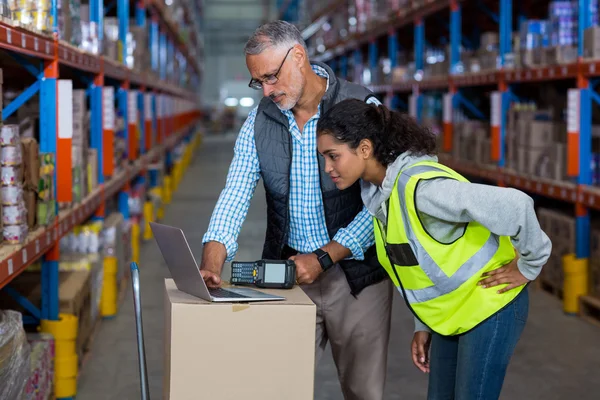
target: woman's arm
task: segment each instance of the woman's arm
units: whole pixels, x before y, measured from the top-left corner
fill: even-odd
[[[527,195],[519,190],[459,181],[452,179],[440,178],[435,180],[420,181],[417,189],[416,204],[418,211],[432,217],[440,222],[455,223],[467,223],[473,221],[477,221],[492,232],[500,236],[509,236],[514,246],[520,255],[518,263],[519,270],[524,277],[530,280],[536,279],[551,253],[552,245],[548,237],[541,229],[535,212],[533,200]],[[435,237],[435,224],[426,228]]]

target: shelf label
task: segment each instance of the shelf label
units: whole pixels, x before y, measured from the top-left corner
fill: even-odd
[[[443,122],[446,123],[452,123],[453,104],[453,94],[451,93],[446,93],[445,95],[444,93],[443,112]]]
[[[144,103],[145,117],[145,121],[152,121],[152,94],[148,93],[144,94]]]
[[[11,259],[9,259],[8,262],[8,274],[9,276],[13,274],[14,270],[13,264],[13,260]]]
[[[567,96],[567,133],[579,133],[580,95],[579,89],[569,89]]]
[[[35,253],[38,254],[40,253],[40,244],[39,240],[36,240],[35,243]]]
[[[498,91],[493,91],[491,97],[491,127],[500,127],[501,113],[502,97],[502,93]]]
[[[73,131],[73,81],[71,80],[60,79],[58,82],[58,139],[72,139]]]
[[[115,127],[114,104],[114,87],[103,87],[102,93],[103,95],[103,129],[106,130],[114,131]]]
[[[34,37],[34,49],[36,52],[39,51],[39,39],[36,37]]]
[[[22,257],[22,260],[23,264],[27,263],[28,256],[27,253],[27,249],[23,249],[21,253]]]
[[[128,124],[131,125],[137,125],[139,120],[138,116],[137,101],[137,91],[135,90],[130,90],[128,93]]]
[[[8,29],[6,29],[7,35],[7,43],[10,44],[12,43],[12,34],[11,29],[6,28]]]
[[[21,42],[23,48],[26,48],[26,38],[25,34],[22,33],[21,36],[22,39]]]
[[[51,242],[51,236],[50,232],[47,232],[46,235],[46,240],[47,246],[49,246]]]

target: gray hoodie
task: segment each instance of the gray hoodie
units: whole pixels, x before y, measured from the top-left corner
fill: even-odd
[[[533,280],[538,276],[550,255],[552,247],[551,241],[541,229],[535,213],[533,200],[520,190],[458,181],[447,177],[421,181],[417,187],[415,199],[420,218],[428,232],[437,240],[443,243],[449,243],[460,237],[466,224],[471,221],[477,221],[492,232],[500,236],[509,236],[513,245],[519,254],[518,267],[521,273],[529,280]],[[380,187],[361,180],[362,199],[371,214],[386,224],[386,202],[389,198],[399,172],[409,166],[421,161],[437,161],[437,157],[427,156],[415,157],[408,153],[402,153],[387,169],[385,178]],[[430,331],[427,327],[415,318],[415,331]]]

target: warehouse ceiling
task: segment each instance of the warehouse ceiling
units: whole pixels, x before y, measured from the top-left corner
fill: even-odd
[[[277,15],[275,0],[203,0],[204,16],[203,20],[206,56],[226,54],[241,54],[244,45],[250,34],[262,23]]]

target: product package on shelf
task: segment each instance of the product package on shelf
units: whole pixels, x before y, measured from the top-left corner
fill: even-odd
[[[23,396],[20,400],[48,400],[53,392],[55,348],[55,342],[54,338],[51,334],[41,333],[27,333],[27,340],[31,349],[31,355],[30,359],[31,371]]]
[[[16,24],[25,28],[41,32],[51,32],[51,0],[6,0],[5,4],[8,8],[10,12],[9,18]]]
[[[120,282],[128,266],[128,262],[125,258],[126,251],[125,248],[128,244],[123,241],[124,226],[125,222],[121,213],[111,213],[105,220],[104,228],[102,232],[103,254],[106,257],[115,257],[117,260],[117,282]]]
[[[39,186],[40,174],[40,168],[39,147],[37,141],[32,138],[25,138],[21,140],[23,152],[24,170],[23,176],[24,175],[23,183],[25,207],[27,212],[27,224],[30,230],[36,226],[37,202],[37,194]]]
[[[37,224],[40,226],[47,226],[53,221],[56,215],[56,202],[54,196],[53,176],[55,168],[55,157],[53,153],[40,153],[40,177],[38,183],[38,188],[37,192],[38,196],[37,201]]]
[[[564,279],[563,264],[563,257],[567,255],[575,252],[575,218],[571,215],[562,212],[558,210],[543,208],[538,208],[537,213],[541,228],[547,234],[553,245],[552,252],[548,261],[542,270],[539,278],[541,283],[551,287],[557,295],[562,291]]]
[[[563,181],[567,180],[566,169],[566,123],[558,122],[553,119],[553,112],[549,110],[538,110],[534,105],[528,104],[513,103],[508,114],[506,141],[507,167],[521,173],[540,178]]]
[[[2,145],[1,150],[1,167],[2,184],[1,188],[2,210],[2,227],[4,240],[11,244],[18,244],[23,242],[28,233],[28,227],[27,212],[23,190],[23,152],[21,143],[18,134],[18,128],[13,125],[4,125],[2,128],[2,143],[7,143]],[[16,139],[11,138],[16,134]]]
[[[11,310],[0,310],[0,399],[20,399],[24,391],[30,376],[30,363],[31,351],[23,326],[22,313]]]
[[[491,150],[490,131],[489,125],[481,121],[464,120],[466,121],[456,122],[453,125],[453,137],[452,154],[453,158],[476,163],[483,165],[490,164],[491,160],[490,155]]]
[[[87,192],[90,193],[97,188],[98,184],[98,155],[96,149],[88,149],[87,154],[87,166],[86,170],[87,176]]]

